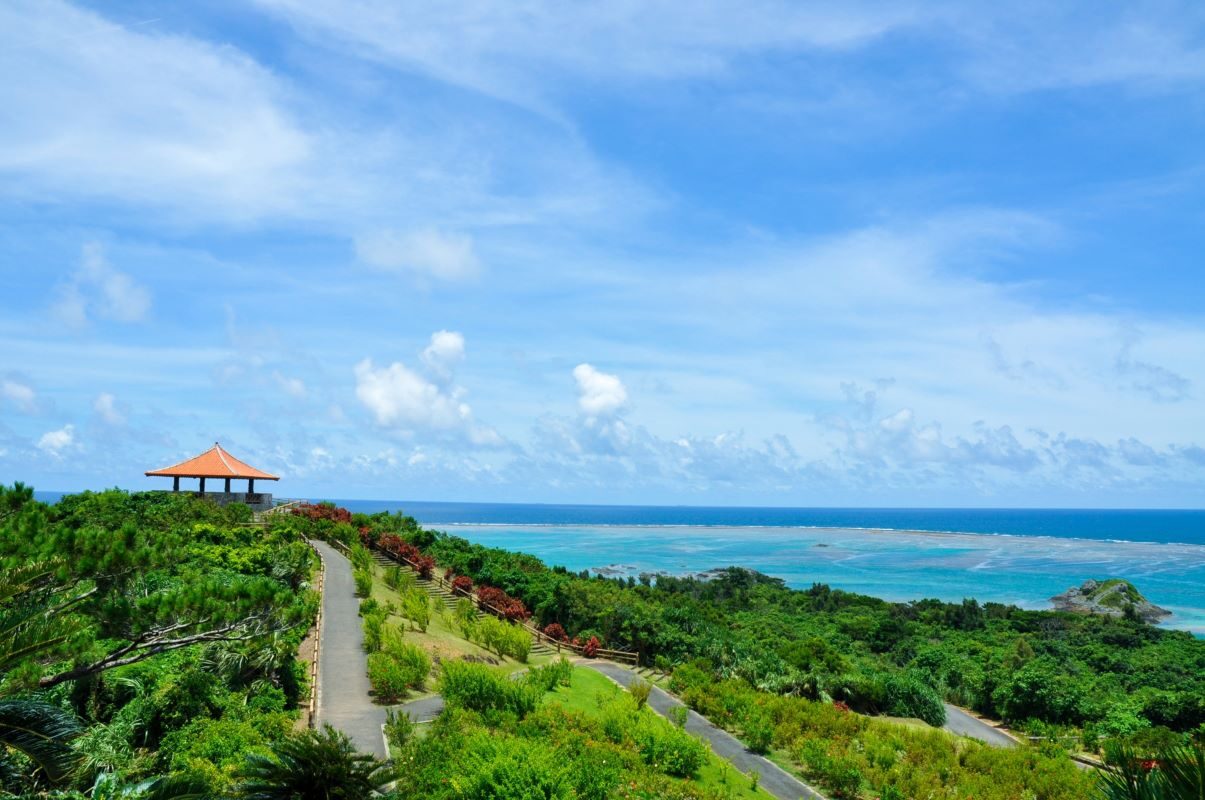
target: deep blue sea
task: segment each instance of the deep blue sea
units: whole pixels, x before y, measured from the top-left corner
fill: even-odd
[[[1123,577],[1133,581],[1147,597],[1175,614],[1164,625],[1205,635],[1205,510],[828,509],[663,507],[495,504],[369,501],[339,501],[354,511],[403,510],[425,524],[484,544],[532,553],[548,563],[618,575],[663,572],[687,574],[735,564],[782,578],[793,587],[806,587],[816,582],[899,601],[933,597],[954,602],[966,597],[1010,603],[1029,608],[1049,608],[1049,598],[1089,578]]]

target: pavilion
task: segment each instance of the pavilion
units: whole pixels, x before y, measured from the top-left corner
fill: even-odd
[[[173,492],[180,492],[180,478],[199,478],[199,495],[206,495],[206,479],[224,479],[224,492],[209,492],[209,497],[223,505],[236,502],[244,503],[258,510],[272,507],[272,495],[268,493],[255,493],[255,480],[267,480],[276,481],[280,478],[253,467],[234,457],[215,442],[212,448],[195,457],[171,466],[146,472],[145,475],[155,477],[171,477],[173,481]],[[246,493],[232,492],[231,483],[234,479],[247,480],[247,489]]]

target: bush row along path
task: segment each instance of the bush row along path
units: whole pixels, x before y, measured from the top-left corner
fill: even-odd
[[[367,656],[363,647],[363,636],[351,565],[347,558],[326,543],[314,540],[313,544],[325,562],[326,576],[322,598],[323,622],[319,644],[319,666],[315,726],[329,724],[347,734],[359,750],[385,757],[382,727],[386,719],[385,709],[373,703],[369,693],[371,688],[367,675]]]

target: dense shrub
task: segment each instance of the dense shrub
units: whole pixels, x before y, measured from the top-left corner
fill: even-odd
[[[509,656],[521,662],[527,661],[532,645],[532,636],[527,630],[517,625],[510,624],[492,616],[477,617],[473,616],[458,616],[461,632],[468,639],[502,656]]]
[[[531,617],[531,613],[523,603],[516,598],[512,597],[502,590],[495,587],[482,585],[477,589],[477,599],[492,612],[497,613],[509,620],[523,621]]]
[[[618,695],[601,709],[599,717],[601,731],[612,742],[620,743],[629,741],[633,743],[646,763],[669,775],[681,777],[694,775],[706,763],[708,750],[702,742],[654,714],[639,707],[630,695]]]
[[[886,710],[889,714],[902,717],[913,717],[921,719],[933,726],[940,727],[945,723],[946,715],[945,708],[937,692],[914,673],[889,675],[884,682]]]
[[[294,515],[314,521],[327,521],[348,524],[352,522],[351,513],[346,509],[325,502],[317,504],[303,503],[293,507],[290,512]]]
[[[371,595],[373,584],[373,573],[369,570],[355,569],[353,575],[356,596],[364,598]]]
[[[551,691],[558,686],[570,686],[573,669],[572,665],[566,658],[562,657],[545,665],[531,669],[527,674],[527,680],[534,686],[545,692]]]
[[[389,626],[385,630],[382,642],[381,652],[393,658],[403,670],[408,687],[418,689],[422,687],[431,670],[431,659],[425,650],[415,644],[405,641],[402,632],[397,627]]]
[[[464,595],[470,595],[473,589],[473,581],[469,576],[459,575],[452,578],[452,589],[455,594]]]
[[[462,661],[447,661],[442,664],[442,674],[438,688],[445,701],[450,705],[476,711],[504,711],[523,717],[535,708],[540,694],[538,688],[524,681],[515,681],[485,665]]]
[[[429,626],[431,601],[429,596],[423,589],[413,588],[402,594],[400,611],[402,615],[421,631],[425,632]]]
[[[564,642],[569,639],[564,628],[559,623],[553,622],[544,627],[543,632],[546,636],[554,640]]]
[[[382,652],[369,653],[368,660],[368,673],[373,693],[377,700],[381,702],[392,703],[399,701],[406,696],[409,685],[409,675],[403,666],[391,656]]]
[[[640,679],[636,679],[626,689],[636,703],[637,708],[642,708],[646,705],[653,686],[647,681]]]

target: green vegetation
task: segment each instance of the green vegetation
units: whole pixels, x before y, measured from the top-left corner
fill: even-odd
[[[549,568],[531,556],[476,545],[454,536],[423,530],[409,517],[381,514],[355,517],[341,534],[371,544],[379,538],[418,556],[507,598],[507,614],[562,628],[581,642],[595,636],[610,647],[640,651],[642,662],[666,669],[676,665],[676,686],[695,685],[691,702],[759,752],[765,752],[841,797],[880,791],[883,796],[921,796],[950,786],[984,798],[1089,796],[1094,780],[1073,767],[1062,748],[1081,736],[1084,749],[1144,740],[1183,746],[1205,722],[1205,644],[1184,633],[1157,629],[1134,619],[1033,611],[977,601],[892,603],[816,585],[805,591],[791,590],[775,579],[739,568],[716,570],[708,580],[667,577],[615,580]],[[999,751],[906,721],[912,718],[937,726],[944,721],[943,699],[965,705],[1042,735],[1047,745]],[[905,718],[902,724],[850,712]]]
[[[740,776],[684,731],[685,710],[666,721],[647,708],[648,684],[624,692],[596,672],[530,656],[531,636],[520,627],[477,613],[467,599],[438,615],[409,570],[378,567],[362,543],[389,534],[431,575],[436,562],[491,595],[503,615],[641,653],[642,660],[672,673],[671,688],[698,711],[836,798],[974,797],[978,800],[1201,797],[1205,643],[1128,619],[1041,612],[967,602],[892,604],[819,586],[798,593],[765,576],[732,567],[711,579],[607,580],[546,568],[540,561],[424,530],[402,515],[363,516],[326,506],[252,527],[246,507],[221,508],[182,494],[84,493],[47,507],[19,485],[0,489],[0,796],[52,796],[66,800],[168,797],[367,797],[395,777],[397,798],[765,798],[755,776]],[[391,703],[437,683],[448,708],[430,727],[391,714],[386,729],[399,771],[359,754],[335,731],[294,733],[308,687],[296,652],[317,610],[317,598],[308,588],[317,562],[304,537],[319,536],[350,544],[374,694]],[[997,750],[932,729],[942,718],[943,696],[1012,720],[1044,737],[1039,746]],[[1103,750],[1114,770],[1103,778],[1075,769],[1063,749],[1069,733],[1082,733],[1087,748]],[[900,723],[852,712],[915,718]]]
[[[1066,800],[1091,796],[1096,778],[1078,769],[1062,751],[1028,747],[1012,749],[994,748],[923,726],[909,726],[856,714],[843,705],[757,691],[742,679],[715,681],[707,668],[686,664],[674,672],[672,687],[689,705],[715,723],[740,735],[755,749],[771,752],[781,763],[837,798],[896,796],[906,798],[938,796],[973,797],[977,800],[1012,800],[1023,797]]]
[[[1129,605],[1145,602],[1145,599],[1134,585],[1128,581],[1121,579],[1108,579],[1098,583],[1097,588],[1086,595],[1089,599],[1099,600],[1104,605],[1120,608]],[[1113,587],[1120,587],[1115,591]]]
[[[715,571],[709,580],[666,577],[621,580],[579,575],[547,566],[532,556],[475,545],[458,537],[421,529],[410,517],[354,515],[368,542],[384,535],[396,535],[435,558],[440,567],[471,578],[477,586],[497,587],[527,607],[540,628],[555,623],[583,642],[595,635],[608,647],[640,651],[642,662],[663,668],[703,658],[717,679],[739,678],[766,692],[845,702],[854,710],[941,723],[943,699],[1018,725],[1044,724],[1084,731],[1089,744],[1150,727],[1189,733],[1205,723],[1205,643],[1184,632],[1159,629],[1132,619],[1023,609],[994,603],[920,601],[896,604],[819,585],[800,591],[787,588],[779,580],[736,567]],[[358,531],[348,524],[344,534],[353,541]]]
[[[370,756],[356,752],[347,736],[327,726],[320,732],[308,731],[275,744],[270,755],[252,753],[240,773],[239,797],[249,800],[330,800],[334,798],[369,798],[393,780],[393,770]]]
[[[704,744],[637,704],[601,675],[557,661],[516,680],[484,665],[459,662],[447,664],[443,689],[449,706],[424,735],[408,735],[395,755],[404,768],[398,782],[399,797],[463,798],[574,798],[602,800],[613,798],[665,798],[669,800],[720,800],[769,797],[711,755]]]
[[[288,739],[306,692],[304,667],[296,660],[297,649],[315,614],[317,597],[307,588],[317,562],[308,546],[287,527],[270,530],[244,526],[251,514],[243,505],[223,509],[184,495],[108,492],[73,495],[52,506],[33,501],[29,489],[0,487],[0,787],[17,796],[59,789],[66,798],[88,790],[96,797],[134,796],[132,787],[160,777],[159,789],[191,785],[210,797],[231,792],[248,753],[265,753]]]
[[[532,635],[526,630],[518,626],[510,624],[491,616],[477,617],[460,613],[457,617],[460,631],[465,638],[482,646],[498,655],[511,657],[522,663],[526,663],[532,646]]]

